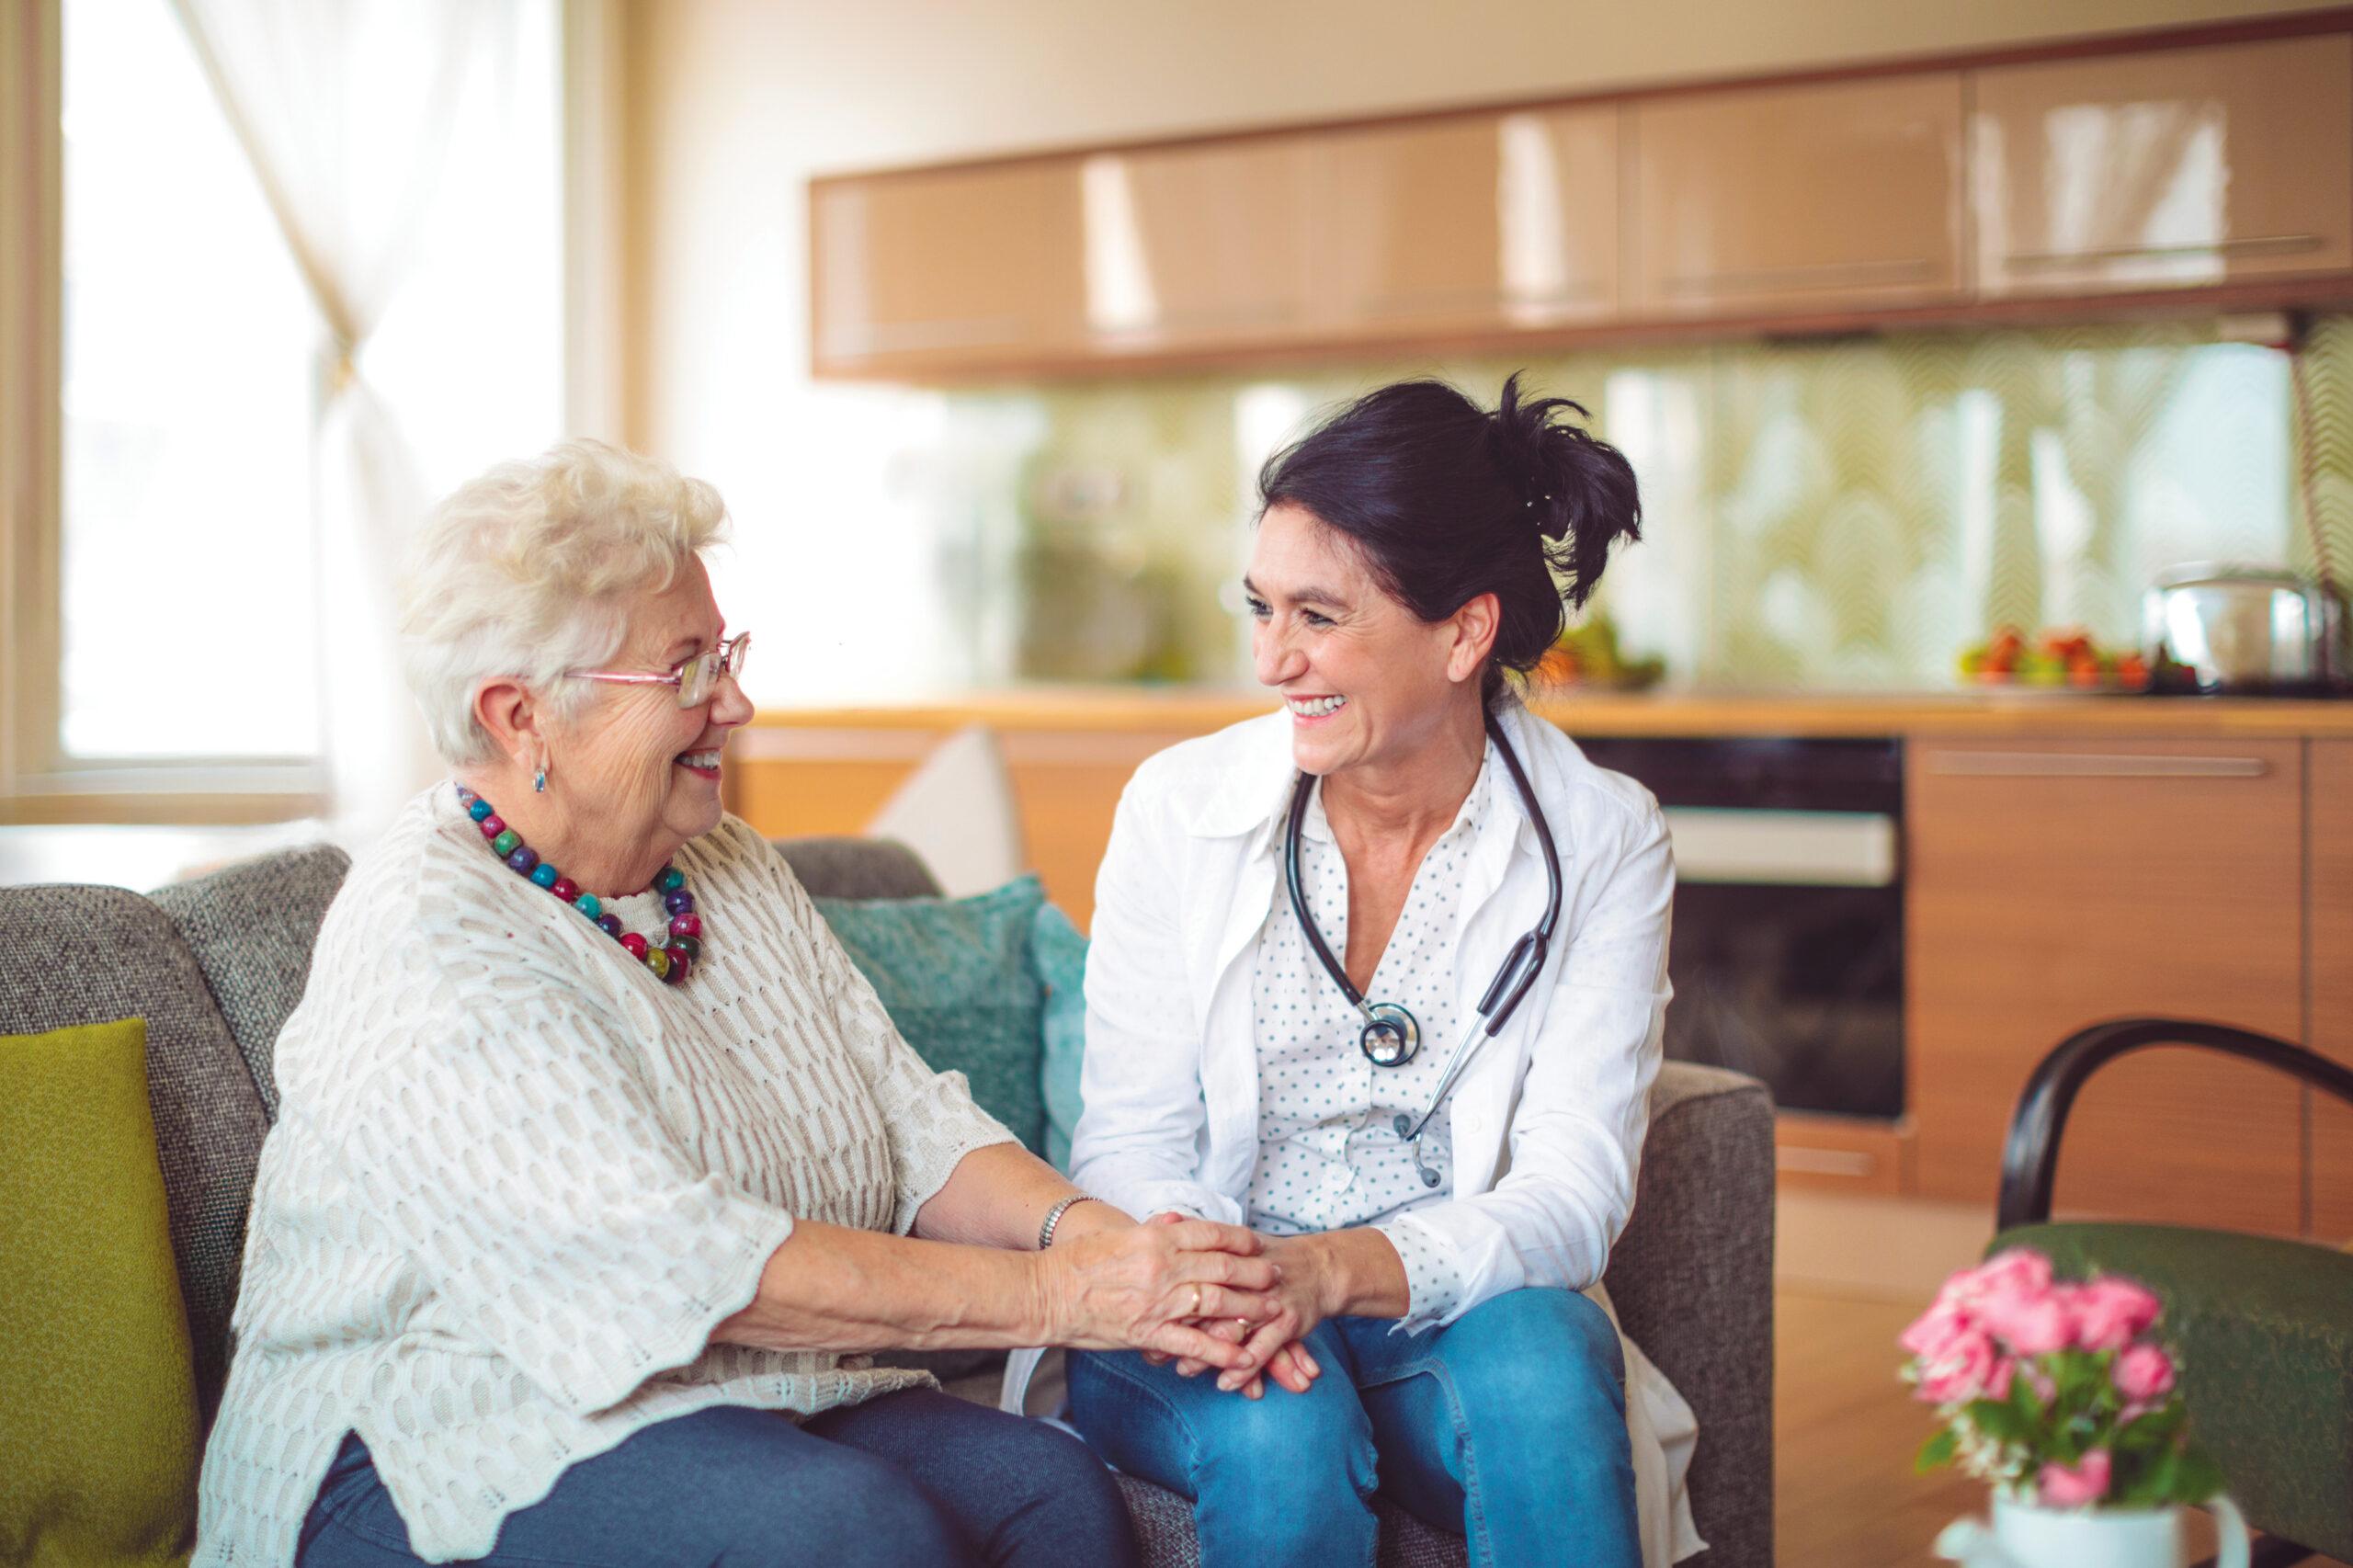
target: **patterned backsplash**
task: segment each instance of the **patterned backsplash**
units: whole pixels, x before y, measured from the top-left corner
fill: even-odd
[[[987,678],[1247,680],[1246,633],[1236,612],[1256,465],[1331,404],[1404,375],[1439,374],[1489,405],[1513,369],[1540,390],[1577,399],[1632,460],[1643,485],[1644,539],[1614,558],[1593,608],[1609,613],[1628,651],[1663,655],[1676,685],[1928,690],[1953,685],[1956,653],[1996,625],[2082,624],[2104,642],[2136,643],[2142,589],[2165,566],[2206,560],[2330,569],[2340,586],[2353,574],[2353,316],[2316,322],[2305,349],[2318,542],[2302,519],[2302,447],[2289,356],[2261,346],[2217,340],[2209,323],[1904,335],[1498,360],[1397,362],[1261,377],[1136,380],[949,393],[937,517],[949,607]]]

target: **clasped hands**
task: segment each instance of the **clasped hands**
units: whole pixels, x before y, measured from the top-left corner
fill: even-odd
[[[1051,1249],[1062,1301],[1052,1313],[1063,1330],[1056,1341],[1080,1349],[1137,1348],[1154,1365],[1175,1361],[1181,1376],[1217,1369],[1221,1389],[1261,1398],[1266,1377],[1292,1392],[1304,1393],[1321,1369],[1302,1341],[1331,1311],[1323,1298],[1324,1271],[1305,1238],[1267,1238],[1242,1227],[1164,1212],[1140,1226],[1111,1214]]]

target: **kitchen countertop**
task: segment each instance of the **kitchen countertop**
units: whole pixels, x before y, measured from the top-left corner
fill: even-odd
[[[1531,701],[1534,710],[1574,735],[1797,735],[2087,736],[2172,738],[2353,738],[2353,700],[2169,698],[2075,693],[2049,687],[1942,693],[1838,694],[1756,691],[1547,692]],[[888,704],[765,709],[754,726],[783,729],[950,730],[972,722],[1021,731],[1204,733],[1272,709],[1272,695],[1254,687],[1024,687]]]

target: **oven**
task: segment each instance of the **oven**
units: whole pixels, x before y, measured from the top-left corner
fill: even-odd
[[[1669,820],[1678,872],[1668,965],[1675,994],[1666,1014],[1665,1051],[1671,1057],[1732,1068],[1765,1081],[1780,1108],[1892,1120],[1904,1111],[1901,742],[1893,738],[1604,738],[1578,741],[1595,763],[1635,778],[1657,796]]]

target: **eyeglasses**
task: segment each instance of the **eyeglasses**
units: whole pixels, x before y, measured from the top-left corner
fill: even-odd
[[[666,674],[591,671],[567,672],[576,678],[628,685],[670,685],[677,687],[677,706],[684,710],[700,706],[710,699],[720,676],[740,676],[746,659],[749,633],[745,631],[686,661]]]

